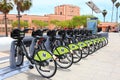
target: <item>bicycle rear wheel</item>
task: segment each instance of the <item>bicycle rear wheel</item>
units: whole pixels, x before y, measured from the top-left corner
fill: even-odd
[[[18,67],[23,64],[24,58],[23,52],[21,51],[23,51],[21,47],[16,44],[15,45],[15,52],[14,56],[15,60],[14,62],[16,65]]]
[[[57,65],[55,60],[52,58],[49,59],[44,61],[41,61],[35,62],[35,66],[37,70],[39,73],[40,74],[44,77],[47,78],[49,78],[55,75],[57,69]]]

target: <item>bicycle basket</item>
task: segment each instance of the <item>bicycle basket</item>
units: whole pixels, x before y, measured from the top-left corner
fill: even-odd
[[[11,36],[13,39],[21,39],[25,37],[25,33],[19,29],[14,29],[13,31],[12,29]]]

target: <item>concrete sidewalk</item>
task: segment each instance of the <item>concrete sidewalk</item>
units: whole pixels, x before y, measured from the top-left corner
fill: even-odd
[[[109,44],[103,48],[99,50],[93,54],[89,56],[85,59],[81,60],[79,63],[75,64],[74,64],[68,69],[64,69],[58,68],[57,72],[54,77],[50,78],[52,79],[47,79],[40,76],[36,70],[37,69],[34,69],[27,71],[24,72],[13,76],[6,79],[4,80],[120,80],[120,42],[119,44],[120,40],[120,33],[109,33]]]

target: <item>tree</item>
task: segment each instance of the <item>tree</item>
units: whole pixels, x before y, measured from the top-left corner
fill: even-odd
[[[2,0],[0,2],[0,13],[1,11],[4,15],[5,24],[5,28],[6,36],[8,36],[7,25],[7,15],[10,11],[11,10],[13,9],[13,5],[10,1]]]
[[[85,28],[87,23],[87,18],[91,18],[95,16],[89,15],[82,15],[80,16],[75,16],[71,19],[74,21],[72,22],[76,24],[73,24],[77,26],[82,26],[82,24]]]
[[[20,12],[23,12],[29,10],[32,5],[32,4],[31,0],[14,0],[14,2],[17,6],[18,16],[17,15],[18,19],[18,28],[20,28],[20,16],[21,18]]]
[[[63,29],[68,27],[69,25],[69,21],[67,20],[65,21],[61,21],[58,23],[57,24],[60,28],[64,28]]]
[[[68,25],[69,23],[68,28],[76,28],[77,26],[75,21],[73,20],[69,20],[68,23]]]
[[[114,3],[118,0],[111,0],[113,4],[112,9],[111,21],[112,23],[113,19],[113,15],[114,9]]]
[[[60,27],[59,26],[59,22],[61,21],[57,20],[51,20],[50,23],[54,25],[55,25],[56,28]]]
[[[48,26],[48,23],[40,20],[33,20],[32,23],[39,28],[41,28],[41,29],[46,26]]]
[[[105,16],[107,15],[107,11],[104,9],[102,12],[104,19],[104,23],[105,21]]]
[[[116,21],[118,24],[118,9],[120,5],[120,3],[118,2],[115,4],[116,10],[117,8],[116,13]]]
[[[28,22],[22,21],[20,21],[20,28],[25,27],[23,28],[27,28],[29,26]],[[14,21],[13,23],[12,21],[12,27],[14,28],[18,26],[18,21]]]

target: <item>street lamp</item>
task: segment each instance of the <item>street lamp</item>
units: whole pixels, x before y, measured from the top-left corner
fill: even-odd
[[[104,18],[104,22],[105,22],[105,18],[107,14],[107,12],[108,11],[104,10],[102,12]]]
[[[92,14],[93,16],[93,11],[96,13],[101,13],[101,11],[92,1],[89,1],[85,3],[92,9]]]

